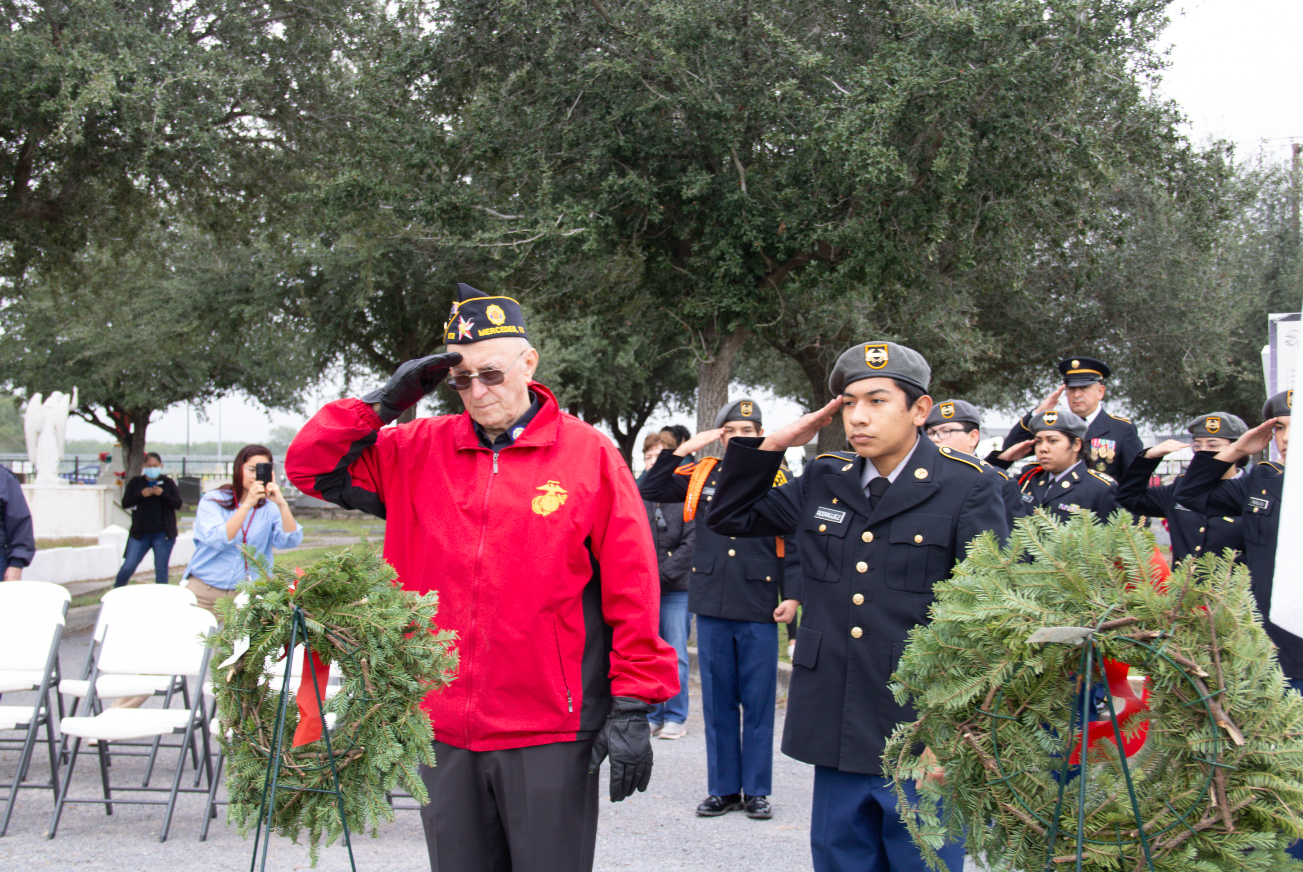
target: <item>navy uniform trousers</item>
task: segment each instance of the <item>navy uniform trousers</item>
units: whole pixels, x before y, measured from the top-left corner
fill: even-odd
[[[784,754],[816,766],[810,845],[815,872],[925,872],[926,864],[902,821],[881,762],[886,741],[897,725],[917,717],[913,710],[895,702],[888,685],[913,627],[928,623],[934,583],[949,575],[973,538],[989,530],[1002,539],[1009,535],[1000,478],[986,470],[978,459],[920,437],[907,464],[875,505],[870,502],[861,483],[867,461],[854,455],[823,455],[808,464],[800,477],[777,488],[770,485],[782,453],[758,450],[760,439],[736,437],[729,442],[708,526],[721,535],[752,536],[792,535],[800,548],[804,615],[797,636],[782,747]],[[941,857],[952,872],[962,869],[963,845],[948,845]]]

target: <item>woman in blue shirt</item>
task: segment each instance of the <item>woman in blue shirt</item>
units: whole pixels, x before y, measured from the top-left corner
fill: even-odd
[[[266,484],[256,479],[256,464],[273,462],[270,450],[260,445],[247,445],[237,453],[234,464],[233,483],[205,493],[198,506],[194,528],[195,551],[184,573],[183,582],[196,596],[199,606],[212,611],[218,599],[235,597],[237,584],[253,577],[256,569],[241,550],[247,544],[264,557],[270,566],[274,561],[273,549],[296,548],[303,540],[303,530],[294,519],[280,488],[274,481]]]

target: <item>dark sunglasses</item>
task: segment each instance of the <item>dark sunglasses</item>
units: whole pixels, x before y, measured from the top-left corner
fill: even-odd
[[[495,386],[503,383],[506,375],[515,365],[526,351],[522,351],[506,370],[486,369],[478,373],[448,375],[445,383],[452,389],[460,392],[470,388],[473,379],[479,379],[484,386]]]

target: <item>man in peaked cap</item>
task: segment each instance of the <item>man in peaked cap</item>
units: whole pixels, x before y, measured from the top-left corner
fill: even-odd
[[[913,627],[928,623],[934,582],[947,578],[973,539],[990,529],[1003,539],[1009,532],[998,481],[971,455],[931,441],[920,433],[934,406],[929,396],[930,368],[920,353],[884,340],[854,345],[839,357],[828,384],[836,398],[826,406],[762,437],[734,437],[728,445],[708,526],[721,535],[750,536],[795,535],[805,578],[802,623],[797,635],[782,748],[785,754],[815,766],[811,832],[812,863],[816,872],[922,870],[925,863],[899,815],[895,796],[880,759],[894,727],[915,717],[913,710],[896,702],[888,685]],[[821,455],[806,465],[801,476],[776,488],[770,485],[786,448],[807,444],[839,411],[852,451]],[[959,872],[963,863],[963,844],[950,844],[938,852],[949,869]]]
[[[1088,426],[1084,437],[1085,451],[1083,458],[1089,469],[1107,474],[1117,480],[1143,448],[1136,426],[1129,419],[1111,414],[1102,405],[1106,390],[1105,380],[1111,375],[1111,369],[1102,361],[1088,357],[1074,357],[1059,361],[1058,368],[1064,383],[1052,392],[1030,413],[1013,426],[1005,440],[1003,449],[1007,450],[1021,442],[1033,439],[1030,423],[1032,415],[1055,408],[1061,397],[1066,396],[1070,411],[1085,420]]]
[[[1034,440],[1022,442],[991,459],[993,464],[1004,467],[1034,451],[1037,465],[1024,471],[1019,479],[1023,502],[1028,509],[1043,508],[1064,522],[1070,521],[1075,513],[1083,509],[1091,511],[1102,521],[1106,521],[1119,507],[1116,498],[1116,482],[1108,475],[1088,468],[1085,463],[1084,437],[1088,430],[1087,421],[1070,411],[1047,410],[1032,415],[1027,422]]]
[[[437,766],[421,768],[431,801],[421,812],[433,872],[491,872],[502,869],[567,872],[592,868],[598,813],[598,767],[609,752],[612,802],[648,787],[652,761],[648,711],[678,692],[677,655],[658,635],[659,575],[646,513],[626,464],[608,437],[560,410],[551,391],[531,379],[538,362],[517,301],[462,285],[445,331],[449,352],[404,363],[385,386],[362,398],[330,402],[302,429],[287,452],[287,473],[304,492],[387,519],[384,554],[408,590],[440,593],[439,628],[456,632],[460,662],[456,680],[423,701],[434,725]],[[467,413],[424,418],[389,428],[392,422],[445,380],[461,397]]]
[[[925,433],[937,446],[944,446],[974,456],[981,439],[981,414],[975,406],[963,400],[949,399],[934,405],[925,424]],[[1005,470],[991,464],[985,460],[979,460],[984,468],[999,480],[1001,496],[1005,506],[1007,523],[1011,529],[1018,518],[1023,517],[1027,513],[1020,497],[1017,483]]]
[[[795,616],[802,589],[801,568],[794,541],[783,537],[742,538],[718,534],[698,522],[689,582],[689,611],[697,616],[697,637],[706,737],[708,794],[695,811],[701,817],[715,817],[737,809],[756,819],[772,818],[772,756],[777,674],[778,623],[790,623]],[[722,465],[708,457],[693,465],[680,465],[681,460],[717,440],[727,445],[733,438],[763,436],[761,408],[752,398],[745,397],[729,403],[715,416],[715,429],[704,431],[684,442],[673,452],[662,452],[638,483],[645,500],[684,504],[684,520],[710,517]],[[789,472],[781,466],[770,476],[773,487],[787,482]]]
[[[1172,484],[1153,486],[1149,484],[1162,458],[1184,448],[1192,448],[1194,452],[1214,455],[1228,447],[1248,430],[1245,422],[1237,416],[1223,412],[1213,412],[1193,418],[1186,428],[1193,438],[1191,443],[1173,439],[1167,440],[1137,456],[1119,483],[1117,499],[1120,504],[1138,515],[1166,518],[1171,538],[1172,557],[1174,565],[1189,556],[1199,557],[1206,553],[1222,554],[1227,548],[1237,553],[1237,561],[1242,561],[1245,545],[1243,520],[1237,516],[1217,514],[1207,515],[1193,511],[1175,499],[1181,475]],[[1238,463],[1228,466],[1222,476],[1223,480],[1245,475],[1242,468],[1247,461],[1243,459]]]

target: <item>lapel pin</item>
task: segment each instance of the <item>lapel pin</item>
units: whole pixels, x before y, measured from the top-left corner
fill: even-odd
[[[921,480],[927,478],[928,474],[927,470],[924,468],[917,468],[914,474],[917,479]]]

